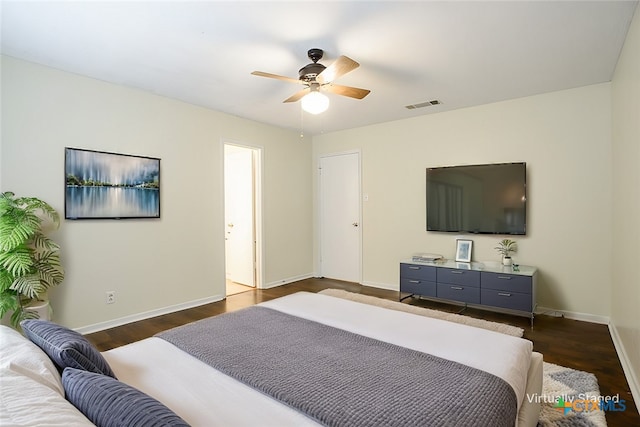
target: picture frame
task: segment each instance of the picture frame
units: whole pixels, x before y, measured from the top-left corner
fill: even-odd
[[[471,258],[473,242],[472,240],[460,239],[456,239],[456,253],[455,262],[471,262]]]
[[[459,269],[466,270],[470,270],[471,268],[471,264],[468,262],[456,262],[456,268]]]
[[[86,219],[117,219],[160,218],[160,159],[157,158],[65,147],[65,219],[75,220]]]

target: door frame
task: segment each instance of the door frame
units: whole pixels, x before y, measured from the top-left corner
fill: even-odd
[[[317,236],[318,240],[317,255],[316,261],[317,263],[320,277],[324,277],[322,258],[322,239],[323,233],[322,210],[322,205],[323,201],[321,195],[322,194],[321,187],[322,183],[320,174],[321,172],[321,162],[323,158],[334,157],[353,154],[357,155],[358,163],[358,221],[359,227],[358,250],[358,279],[357,283],[363,284],[363,230],[362,197],[362,154],[360,149],[354,149],[345,151],[324,153],[318,155],[316,166],[316,193],[318,197],[316,216],[318,219],[318,232]]]
[[[225,187],[224,183],[225,167],[225,145],[230,145],[244,148],[252,150],[253,154],[254,168],[254,218],[255,236],[254,253],[255,289],[264,289],[264,268],[263,210],[264,154],[264,150],[262,146],[241,142],[235,141],[231,139],[221,138],[220,145],[221,160],[222,208],[222,221],[220,225],[224,231],[226,226],[225,215]],[[226,279],[226,244],[223,249],[225,259],[225,269],[224,276]]]

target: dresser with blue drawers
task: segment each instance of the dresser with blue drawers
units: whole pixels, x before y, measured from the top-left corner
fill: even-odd
[[[413,296],[456,303],[479,308],[491,309],[530,317],[532,326],[536,304],[536,288],[537,268],[521,265],[514,269],[512,266],[491,265],[476,262],[470,263],[462,263],[450,261],[421,262],[411,261],[402,261],[400,265],[400,284],[401,300]]]

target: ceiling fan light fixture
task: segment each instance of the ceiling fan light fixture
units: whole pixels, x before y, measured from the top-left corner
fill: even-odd
[[[316,115],[321,113],[327,110],[329,106],[329,98],[325,95],[316,90],[312,90],[311,92],[306,95],[301,99],[302,109],[307,112]]]

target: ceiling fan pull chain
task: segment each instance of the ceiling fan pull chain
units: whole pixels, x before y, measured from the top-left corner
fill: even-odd
[[[300,112],[300,128],[301,126],[300,137],[302,139],[304,139],[304,111],[301,105]]]

